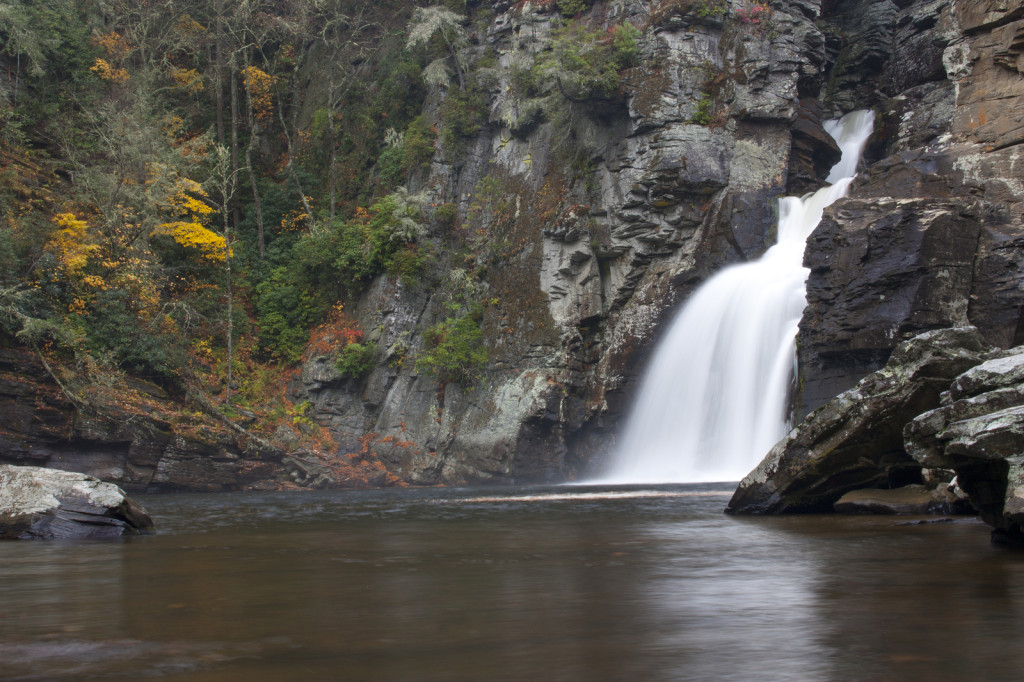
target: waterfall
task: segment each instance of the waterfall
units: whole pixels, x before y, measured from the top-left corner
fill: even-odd
[[[686,303],[657,347],[611,467],[601,479],[609,483],[651,483],[737,481],[753,469],[789,428],[789,394],[796,372],[796,335],[806,300],[805,282],[809,272],[802,264],[806,241],[820,220],[824,208],[845,195],[855,173],[860,155],[873,129],[873,112],[857,111],[825,124],[825,129],[840,145],[842,156],[826,180],[832,184],[801,198],[784,196],[779,203],[778,241],[759,260],[725,268],[704,283]]]

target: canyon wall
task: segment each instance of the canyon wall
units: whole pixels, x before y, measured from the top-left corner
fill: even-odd
[[[1023,250],[1018,159],[1021,130],[1021,13],[1002,4],[866,1],[857,3],[775,2],[763,22],[746,22],[739,3],[725,15],[707,15],[708,3],[662,2],[651,12],[644,2],[600,2],[590,20],[608,26],[627,21],[643,28],[641,62],[626,75],[620,101],[568,104],[572,125],[548,120],[513,131],[499,114],[513,106],[507,80],[513,61],[545,52],[558,15],[551,3],[493,3],[494,19],[475,49],[497,51],[503,75],[491,88],[491,120],[460,167],[445,163],[442,150],[422,184],[467,214],[487,180],[495,178],[511,211],[493,213],[486,238],[494,243],[480,286],[489,301],[482,323],[490,359],[481,382],[469,387],[445,386],[411,366],[380,365],[363,381],[341,378],[326,353],[307,362],[294,394],[313,403],[317,420],[331,429],[344,449],[355,450],[359,436],[399,478],[416,483],[455,483],[493,480],[558,481],[600,470],[637,390],[644,361],[666,321],[692,290],[719,267],[759,256],[774,238],[775,197],[819,187],[838,153],[820,121],[862,107],[877,111],[877,131],[851,195],[831,208],[808,244],[809,302],[798,339],[801,371],[795,410],[802,415],[882,366],[897,343],[924,330],[972,323],[1002,348],[1022,342]],[[399,282],[381,278],[364,298],[359,316],[382,348],[423,349],[423,330],[442,316],[443,292],[409,291]],[[575,178],[565,166],[565,137],[588,161]]]
[[[696,287],[719,268],[757,257],[775,240],[776,198],[819,187],[840,153],[820,122],[865,107],[877,113],[876,131],[849,197],[831,206],[807,245],[808,303],[798,336],[800,369],[793,412],[801,417],[884,365],[899,342],[931,329],[972,324],[993,347],[1024,344],[1024,188],[1019,161],[1024,123],[1024,10],[1017,3],[920,0],[775,0],[769,3],[708,0],[610,0],[593,3],[573,21],[612,40],[615,29],[629,23],[639,29],[639,52],[613,93],[579,96],[562,88],[541,103],[525,94],[522,79],[555,48],[566,21],[557,2],[469,2],[467,74],[486,95],[487,124],[454,144],[441,138],[429,166],[413,175],[409,191],[427,191],[434,206],[452,206],[452,226],[426,235],[434,262],[417,283],[382,274],[345,311],[380,352],[374,368],[356,378],[341,372],[336,360],[344,339],[321,333],[307,351],[299,377],[288,388],[294,404],[309,404],[303,418],[329,433],[339,456],[380,472],[381,481],[420,484],[565,481],[601,471],[637,392],[646,360],[669,318]],[[291,474],[303,484],[343,484],[327,460],[310,453],[288,460],[286,443],[260,454],[228,432],[203,435],[153,416],[121,415],[94,424],[67,401],[28,355],[3,361],[5,461],[76,467],[140,489],[227,489]],[[471,302],[487,359],[472,376],[442,376],[419,363],[456,304]],[[432,87],[424,114],[434,120],[456,86]]]

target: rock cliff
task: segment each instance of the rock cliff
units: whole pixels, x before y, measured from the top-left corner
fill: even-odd
[[[774,197],[819,185],[839,151],[821,127],[822,105],[816,97],[826,82],[828,57],[814,2],[778,3],[765,23],[746,23],[699,2],[598,3],[585,20],[601,29],[628,22],[643,29],[639,63],[625,74],[618,100],[600,102],[563,101],[527,128],[509,124],[506,112],[523,107],[509,81],[517,66],[551,50],[551,35],[562,21],[553,3],[493,3],[494,18],[476,49],[496,54],[501,76],[490,87],[490,120],[461,166],[448,163],[442,148],[423,184],[438,194],[438,201],[456,201],[465,221],[484,205],[485,220],[476,223],[493,245],[480,286],[488,304],[482,322],[490,360],[480,384],[459,388],[408,366],[381,365],[360,383],[339,376],[326,353],[309,360],[295,394],[314,403],[316,420],[332,429],[343,448],[355,450],[358,437],[373,433],[371,447],[394,474],[416,483],[498,480],[563,480],[596,465],[611,447],[625,409],[637,389],[637,373],[664,320],[697,284],[722,265],[759,256],[774,240]],[[412,356],[424,349],[423,331],[443,315],[446,292],[409,291],[399,282],[381,279],[364,298],[358,317],[382,349],[402,346]]]
[[[314,404],[316,419],[333,430],[343,448],[355,450],[360,435],[396,476],[419,483],[495,480],[560,480],[600,468],[638,385],[638,373],[665,320],[699,283],[721,266],[758,256],[774,238],[774,197],[818,187],[838,153],[820,121],[859,108],[875,108],[878,131],[850,196],[831,208],[808,244],[809,302],[799,337],[801,374],[795,412],[805,414],[884,365],[897,343],[926,330],[974,323],[988,342],[1003,348],[1023,341],[1024,237],[1020,223],[1022,187],[1014,171],[1020,149],[1021,15],[1004,3],[777,1],[761,22],[750,21],[751,4],[730,3],[727,13],[712,13],[715,2],[597,3],[586,19],[602,28],[629,21],[642,29],[640,63],[625,77],[619,101],[568,103],[562,116],[535,116],[527,126],[510,125],[503,113],[522,107],[508,78],[518,64],[547,52],[560,17],[552,3],[491,3],[494,18],[475,49],[496,53],[501,76],[490,84],[490,123],[473,142],[465,163],[451,164],[442,148],[422,184],[469,216],[484,203],[486,218],[477,224],[495,245],[480,286],[490,301],[482,322],[490,360],[481,383],[459,389],[408,366],[379,366],[362,382],[340,378],[325,355],[311,359],[294,391]],[[443,293],[407,290],[398,282],[381,279],[365,297],[359,315],[384,348],[424,349],[423,331],[443,315]],[[497,210],[486,193],[497,185],[505,198]]]
[[[206,420],[184,417],[158,387],[138,382],[139,389],[153,393],[128,405],[99,396],[94,407],[73,402],[58,387],[36,355],[27,351],[0,348],[0,463],[54,468],[89,474],[132,491],[216,491],[241,489],[281,475],[282,452],[260,446]]]
[[[828,20],[851,31],[830,80],[832,107],[847,108],[857,99],[879,111],[880,130],[870,152],[872,161],[861,173],[848,198],[833,205],[810,240],[804,262],[809,267],[808,302],[799,337],[801,376],[801,414],[805,414],[883,365],[897,343],[924,330],[973,324],[990,343],[1003,348],[1024,342],[1024,228],[1022,222],[1024,190],[1015,167],[1022,152],[1021,108],[1024,104],[1023,11],[1015,2],[863,2],[849,4]]]
[[[928,330],[974,325],[985,343],[1002,349],[1024,343],[1024,191],[1018,166],[1024,132],[1024,11],[1017,3],[922,0],[727,0],[598,0],[576,19],[609,42],[614,28],[629,24],[639,29],[639,54],[612,93],[573,94],[563,86],[542,100],[527,81],[558,44],[562,2],[469,2],[467,72],[486,99],[487,120],[472,136],[440,140],[431,163],[410,182],[453,213],[449,230],[434,229],[426,240],[437,257],[419,284],[380,275],[346,311],[380,352],[375,367],[357,378],[342,373],[335,362],[340,341],[326,336],[311,345],[290,396],[311,406],[306,416],[329,431],[340,452],[397,480],[420,484],[492,481],[560,481],[600,469],[639,387],[639,373],[665,322],[698,284],[725,265],[757,257],[774,241],[775,198],[817,188],[839,153],[820,122],[855,109],[874,109],[877,131],[849,197],[832,205],[807,245],[808,303],[799,334],[800,372],[793,413],[804,416],[884,366],[897,344]],[[150,415],[87,417],[28,363],[9,358],[0,398],[9,402],[0,425],[5,460],[84,469],[135,488],[220,489],[248,485],[290,469],[304,481],[331,484],[330,468],[277,454],[251,455],[228,434],[201,436]],[[431,371],[416,359],[431,349],[455,302],[471,302],[488,360],[461,382]],[[433,87],[424,115],[436,121],[455,88]]]

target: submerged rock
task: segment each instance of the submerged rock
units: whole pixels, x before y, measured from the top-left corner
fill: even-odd
[[[59,538],[98,538],[137,534],[152,531],[153,523],[146,510],[126,495],[119,487],[84,474],[44,468],[0,465],[0,538],[10,539]]]
[[[974,511],[969,502],[960,498],[946,486],[931,490],[920,484],[912,484],[894,489],[867,489],[851,491],[842,496],[834,505],[834,512],[848,514],[935,514],[970,513]]]

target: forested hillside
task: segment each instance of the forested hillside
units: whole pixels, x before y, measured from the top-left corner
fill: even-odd
[[[211,407],[269,434],[278,426],[312,426],[305,404],[284,395],[314,330],[333,334],[329,349],[341,375],[357,378],[369,372],[384,350],[366,338],[358,320],[346,312],[376,276],[386,273],[411,288],[450,287],[449,314],[430,330],[432,346],[407,359],[445,383],[474,384],[487,360],[478,323],[487,301],[474,293],[479,250],[487,247],[486,230],[463,229],[466,210],[442,201],[444,188],[423,186],[432,160],[443,146],[442,162],[462,166],[470,141],[488,121],[488,91],[498,80],[494,49],[469,57],[470,44],[479,46],[495,13],[483,8],[469,20],[465,1],[419,9],[410,3],[343,0],[287,2],[32,2],[11,0],[0,7],[3,160],[0,178],[0,329],[6,346],[30,348],[74,409],[102,413],[109,404],[133,404],[152,396]],[[577,20],[589,2],[546,3],[565,20],[558,49],[543,62],[516,72],[534,108],[515,123],[524,129],[540,119],[539,99],[558,88],[564,98],[615,97],[621,72],[636,60],[638,30],[628,22],[605,35]],[[446,252],[444,271],[456,252],[462,282],[438,281],[437,252]],[[444,96],[424,113],[430,87]],[[394,363],[406,361],[401,347],[388,349]]]
[[[875,111],[876,128],[850,196],[829,209],[804,258],[812,273],[799,344],[800,372],[791,401],[799,417],[882,366],[900,340],[931,329],[974,324],[993,346],[1021,343],[1020,190],[1013,169],[1021,134],[1013,114],[1020,81],[1019,11],[993,3],[954,6],[933,0],[832,2],[813,0],[447,0],[443,3],[346,0],[116,0],[112,2],[0,0],[0,460],[82,469],[131,487],[213,489],[281,484],[283,475],[302,485],[430,484],[504,480],[561,481],[600,465],[615,443],[652,344],[679,303],[724,265],[757,259],[775,240],[778,197],[820,188],[839,151],[821,122],[860,108]],[[930,227],[949,224],[949,240]]]
[[[94,392],[130,388],[129,377],[146,379],[172,395],[202,391],[234,417],[233,407],[259,410],[260,422],[298,415],[282,394],[288,371],[299,360],[312,327],[334,318],[370,278],[387,269],[414,280],[427,254],[415,242],[434,212],[398,189],[431,158],[438,130],[420,117],[425,91],[421,73],[428,60],[444,50],[442,31],[426,36],[420,49],[406,49],[408,20],[414,7],[402,2],[141,2],[14,2],[0,4],[0,140],[0,325],[5,343],[30,347],[41,357],[68,399],[81,407],[110,400]],[[359,372],[360,329],[352,327],[347,358]]]
[[[415,270],[414,232],[398,232],[399,218],[429,219],[419,206],[391,193],[432,154],[435,133],[418,118],[425,91],[420,74],[433,46],[406,51],[406,24],[412,7],[402,2],[201,2],[5,2],[0,9],[0,35],[3,41],[3,94],[2,259],[4,333],[48,353],[62,367],[70,394],[83,382],[108,381],[125,371],[175,391],[198,381],[227,401],[229,371],[239,386],[234,402],[257,400],[264,373],[297,360],[311,329],[371,277],[386,268]],[[324,251],[325,235],[371,233],[377,240],[366,253],[361,239]],[[390,145],[408,129],[413,131],[404,147]]]

